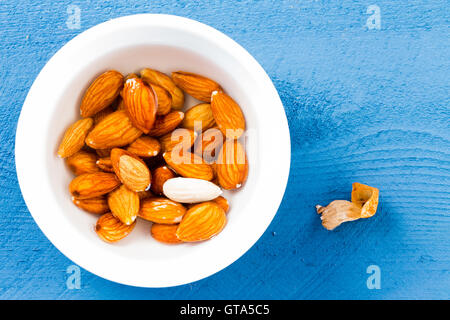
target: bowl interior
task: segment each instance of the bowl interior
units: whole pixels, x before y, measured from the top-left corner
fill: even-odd
[[[254,119],[254,113],[257,107],[252,100],[250,95],[241,84],[242,79],[238,79],[232,75],[232,70],[227,69],[209,57],[201,55],[187,48],[159,45],[137,45],[113,51],[106,52],[72,74],[68,80],[66,90],[62,91],[52,111],[52,117],[51,124],[47,129],[46,143],[47,147],[47,170],[52,189],[56,197],[60,209],[58,213],[48,211],[48,215],[59,214],[73,227],[72,231],[88,239],[90,246],[109,251],[127,258],[142,260],[165,260],[186,255],[191,255],[193,251],[201,250],[207,242],[193,244],[171,245],[163,244],[153,239],[150,235],[150,222],[139,219],[135,229],[129,236],[113,245],[103,243],[96,235],[93,226],[99,217],[85,212],[73,205],[67,186],[74,177],[63,161],[55,156],[58,145],[67,127],[79,118],[79,105],[86,89],[96,76],[109,69],[115,69],[125,75],[132,72],[137,72],[146,66],[169,74],[173,71],[181,70],[193,72],[210,77],[220,83],[224,89],[242,106],[246,119],[246,123],[249,129],[246,141],[246,147],[251,148],[252,133],[258,133],[258,124]],[[251,195],[254,183],[253,177],[257,176],[257,150],[253,149],[248,156],[250,169],[247,183],[238,191],[227,191],[225,195],[231,205],[231,209],[228,215],[228,224],[224,231],[211,241],[212,244],[223,236],[233,235],[233,226],[237,224],[243,215],[247,215],[251,212],[246,208],[247,200]],[[187,96],[185,110],[200,102],[191,97]]]

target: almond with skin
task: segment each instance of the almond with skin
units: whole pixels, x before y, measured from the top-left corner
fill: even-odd
[[[176,176],[174,172],[166,166],[162,166],[152,170],[152,182],[151,189],[154,193],[158,195],[162,195],[163,193],[163,186],[166,181],[175,177]]]
[[[108,196],[108,204],[112,214],[117,218],[123,223],[127,225],[131,224],[135,221],[139,211],[140,199],[136,192],[131,191],[124,185],[123,185],[111,192]]]
[[[112,106],[110,106],[98,112],[93,116],[94,124],[95,125],[97,124],[107,116],[115,111]]]
[[[112,162],[109,156],[104,158],[101,158],[96,161],[96,166],[100,169],[105,172],[114,172],[114,170],[112,166]]]
[[[222,147],[224,138],[222,133],[219,129],[215,128],[210,128],[204,132],[199,136],[194,144],[194,152],[205,160],[205,162],[210,163],[210,164],[214,162]]]
[[[127,225],[123,223],[118,219],[114,217],[112,213],[106,213],[99,218],[95,226],[95,230],[98,236],[104,241],[109,243],[113,243],[118,241],[124,238],[129,235],[135,226],[136,222],[132,223],[131,225]]]
[[[100,171],[96,164],[97,158],[96,154],[81,150],[66,159],[66,162],[68,166],[75,175],[80,175],[86,173],[91,173]]]
[[[151,175],[149,170],[145,162],[135,155],[125,150],[117,148],[113,148],[111,152],[111,158],[112,164],[114,171],[121,182],[125,185],[132,191],[136,192],[143,191],[147,190],[150,186],[151,180]]]
[[[84,96],[80,108],[82,118],[89,117],[104,109],[113,103],[113,102],[119,94],[123,84],[124,79],[122,74],[114,70],[112,70],[104,73],[97,77],[87,90]]]
[[[212,80],[203,76],[196,74],[182,71],[172,72],[172,78],[175,84],[185,92],[197,99],[201,101],[207,102],[211,102],[211,96],[212,92],[221,90],[219,84]]]
[[[117,178],[115,174],[111,173],[99,172],[94,173],[88,173],[80,175],[73,179],[69,186],[70,193],[76,198],[80,199],[84,199],[93,198],[101,196],[110,192],[119,186],[120,182]]]
[[[211,181],[214,177],[214,173],[212,168],[208,163],[204,162],[202,158],[194,154],[187,151],[182,152],[182,155],[178,155],[173,149],[172,151],[163,153],[163,156],[167,164],[176,172],[182,176],[188,178],[194,178],[206,180]]]
[[[244,148],[238,140],[226,140],[217,158],[215,166],[215,170],[220,186],[226,190],[230,190],[239,188],[243,185],[247,178],[248,172],[248,163]]]
[[[110,157],[111,149],[95,149],[96,154],[101,158],[108,158]]]
[[[214,202],[220,206],[224,211],[226,214],[229,210],[229,204],[227,200],[227,199],[222,196],[220,196],[212,200]]]
[[[184,105],[184,94],[175,84],[170,77],[163,73],[153,69],[145,68],[140,71],[141,79],[148,83],[157,85],[163,88],[168,91],[171,96],[172,102],[172,108],[176,110],[181,110]]]
[[[180,111],[173,111],[168,114],[164,116],[161,116],[157,118],[153,127],[148,134],[151,136],[158,137],[166,134],[171,132],[182,122],[184,117],[184,113]]]
[[[223,92],[216,91],[212,93],[211,103],[211,107],[214,118],[217,125],[227,139],[232,138],[236,139],[240,137],[245,130],[245,119],[241,109],[239,105],[229,96]]]
[[[203,202],[192,207],[187,211],[178,227],[176,234],[177,238],[185,242],[194,242],[208,240],[222,231],[227,222],[225,211],[217,204],[213,202]]]
[[[157,156],[161,150],[161,146],[158,140],[154,138],[147,136],[142,136],[136,140],[127,147],[127,151],[128,151],[140,157],[146,158],[151,157]]]
[[[105,197],[99,197],[87,199],[78,199],[74,197],[72,197],[72,201],[75,205],[81,209],[90,213],[97,214],[103,214],[109,211],[109,207],[107,201]]]
[[[157,113],[158,116],[164,115],[168,114],[171,110],[172,106],[172,100],[171,96],[168,91],[161,87],[155,84],[149,84],[152,88],[157,97],[158,104]]]
[[[139,78],[131,78],[126,80],[122,93],[122,97],[124,102],[125,108],[130,119],[134,126],[147,134],[153,126],[156,119],[157,103],[156,96],[152,88],[148,86]]]
[[[57,153],[59,157],[64,158],[71,156],[77,152],[83,147],[85,143],[85,139],[92,127],[94,122],[92,118],[85,118],[77,121],[68,128],[64,135],[60,145],[58,149]]]
[[[215,122],[212,111],[210,103],[202,103],[204,104],[199,104],[193,107],[186,111],[182,125],[185,128],[201,132],[201,131],[205,131],[215,125]]]
[[[173,225],[163,224],[153,223],[151,227],[151,236],[158,241],[169,244],[178,244],[183,242],[176,237],[176,232],[178,227],[179,226],[175,224]]]
[[[157,223],[170,224],[175,224],[180,222],[183,216],[186,212],[186,208],[181,204],[170,200],[166,198],[159,197],[157,198],[151,198],[143,200],[141,206],[139,213],[139,217],[143,219]]]
[[[140,200],[148,199],[149,198],[154,197],[153,193],[149,190],[144,191],[139,192],[135,193],[137,194]]]
[[[175,147],[178,150],[187,150],[191,148],[195,141],[198,135],[195,131],[183,128],[178,128],[172,132],[165,135],[159,138],[160,144],[161,142],[161,147],[163,151],[172,151]]]
[[[128,145],[133,142],[142,135],[142,131],[134,127],[126,112],[122,110],[114,112],[107,116],[94,127],[87,136],[85,141],[88,146],[94,149],[106,149]]]

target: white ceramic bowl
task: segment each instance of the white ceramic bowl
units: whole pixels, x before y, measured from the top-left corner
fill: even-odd
[[[21,113],[16,133],[16,167],[22,193],[31,214],[48,239],[67,257],[90,272],[107,279],[129,285],[145,287],[163,287],[179,285],[195,281],[216,273],[243,255],[262,235],[275,215],[283,196],[288,177],[290,162],[290,139],[288,126],[283,107],[276,90],[264,70],[248,52],[235,42],[217,30],[195,21],[180,17],[165,15],[144,14],[119,18],[103,23],[84,32],[69,42],[54,55],[38,76],[28,94]],[[125,74],[138,71],[143,67],[151,67],[166,72],[181,70],[196,72],[216,80],[241,106],[245,115],[249,134],[247,148],[250,169],[247,182],[241,190],[226,195],[231,205],[226,229],[212,240],[196,244],[166,245],[155,241],[149,234],[150,223],[140,220],[130,236],[113,245],[105,243],[98,238],[93,227],[98,217],[84,212],[72,204],[68,186],[73,177],[63,161],[56,156],[57,147],[66,128],[78,118],[80,101],[87,86],[97,75],[109,69],[115,69]]]

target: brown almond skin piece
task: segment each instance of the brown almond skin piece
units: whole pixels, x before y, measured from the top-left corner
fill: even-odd
[[[88,146],[94,149],[112,149],[110,148],[125,146],[133,142],[142,135],[142,131],[134,127],[125,111],[120,110],[112,113],[107,116],[96,125],[88,134],[85,141]]]
[[[172,79],[177,86],[190,95],[198,100],[209,103],[211,100],[211,96],[212,92],[221,90],[220,85],[216,82],[206,77],[194,73],[179,71],[172,73]]]
[[[109,207],[107,201],[105,197],[99,197],[87,199],[78,199],[74,197],[73,196],[72,201],[76,206],[85,211],[90,213],[97,214],[103,214],[109,211]]]
[[[124,238],[130,234],[136,225],[136,221],[130,225],[127,225],[123,223],[109,212],[101,216],[98,220],[95,226],[95,230],[98,236],[104,241],[108,243],[113,243],[118,241]]]
[[[96,154],[81,150],[71,156],[66,158],[66,162],[68,166],[75,175],[80,175],[86,173],[92,173],[100,171],[96,164],[97,158]]]
[[[182,122],[184,117],[184,113],[180,111],[173,111],[168,114],[157,118],[152,129],[148,133],[150,136],[157,137],[164,135],[173,131]]]
[[[66,131],[59,147],[57,153],[59,157],[64,158],[68,157],[74,154],[83,148],[85,144],[85,139],[92,127],[94,122],[92,118],[88,118],[84,119],[81,119],[72,124]]]
[[[81,199],[86,199],[98,197],[108,193],[112,191],[120,185],[120,181],[117,178],[115,174],[111,173],[99,172],[94,173],[88,173],[80,175],[73,179],[69,186],[69,190],[72,195],[76,198]]]
[[[114,70],[110,70],[102,74],[96,78],[87,90],[84,96],[80,107],[81,115],[84,118],[91,116],[111,105],[119,94],[123,84],[124,79],[122,74]]]
[[[130,119],[134,126],[145,133],[149,133],[149,132],[153,126],[156,119],[157,103],[156,96],[152,88],[148,86],[139,78],[131,78],[126,80],[122,93],[122,97],[124,102],[125,108]]]

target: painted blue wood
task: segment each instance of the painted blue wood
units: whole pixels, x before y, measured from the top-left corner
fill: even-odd
[[[44,298],[57,299],[135,298],[154,299],[227,298],[310,299],[342,298],[357,299],[450,298],[450,111],[449,100],[450,80],[448,1],[345,0],[335,1],[292,0],[230,1],[68,1],[32,0],[24,1],[2,0],[0,4],[0,123],[0,299]],[[284,200],[275,219],[258,243],[243,257],[220,273],[196,283],[168,289],[145,289],[129,287],[109,282],[82,270],[81,290],[68,290],[66,268],[72,263],[54,248],[34,223],[21,197],[14,165],[14,135],[21,106],[34,79],[51,56],[68,41],[81,32],[101,22],[120,16],[144,12],[177,14],[204,22],[226,33],[244,46],[264,67],[274,82],[284,103],[290,126],[292,142],[292,162],[290,178]],[[348,199],[354,180],[375,186],[381,190],[379,210],[373,218],[345,224],[331,233],[322,228],[313,206],[337,199]],[[368,265],[378,265],[381,271],[381,290],[369,290],[366,285]],[[376,4],[381,10],[381,30],[366,28],[367,6]],[[74,4],[81,8],[81,29],[68,29],[67,6]]]

